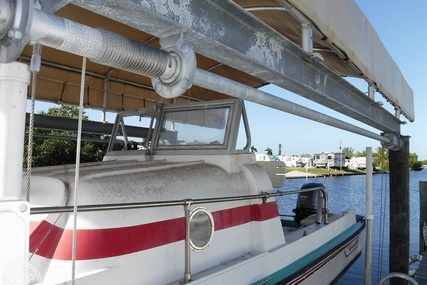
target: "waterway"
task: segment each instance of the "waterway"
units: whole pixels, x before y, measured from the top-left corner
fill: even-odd
[[[373,210],[374,214],[373,229],[373,250],[372,273],[372,284],[378,284],[381,278],[385,276],[388,272],[389,252],[389,174],[375,174],[373,177]],[[350,176],[342,176],[311,178],[288,179],[282,189],[283,191],[299,189],[303,183],[314,182],[322,183],[326,186],[329,196],[329,204],[330,212],[337,212],[348,209],[355,209],[358,214],[365,215],[366,179],[365,175],[354,175]],[[419,248],[419,181],[427,181],[427,170],[410,172],[410,251],[410,255],[418,254]],[[362,255],[353,265],[341,278],[337,283],[339,285],[353,285],[364,284],[365,245],[363,245]],[[295,207],[296,197],[290,198],[288,196],[279,198],[279,210],[281,214],[292,214],[291,210]]]

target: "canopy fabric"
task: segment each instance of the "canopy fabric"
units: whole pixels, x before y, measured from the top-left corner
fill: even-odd
[[[414,120],[414,105],[413,92],[403,76],[400,70],[384,46],[374,29],[354,1],[341,1],[319,0],[315,1],[305,0],[290,0],[291,3],[309,17],[324,34],[337,46],[344,51],[350,60],[359,68],[363,75],[375,83],[379,90],[390,102],[399,107],[404,114],[412,121]]]

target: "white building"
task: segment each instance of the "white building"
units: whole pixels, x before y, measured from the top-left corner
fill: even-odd
[[[262,153],[256,153],[256,161],[275,161],[275,158],[274,160],[273,155],[270,155]]]
[[[330,152],[321,152],[323,153],[314,154],[313,166],[319,168],[333,168],[337,169],[341,168],[345,168],[345,156],[343,153],[337,152],[338,153]]]
[[[349,168],[354,169],[366,169],[366,157],[352,157],[350,160],[349,164]],[[374,163],[374,158],[373,161]]]
[[[280,155],[276,157],[285,163],[287,167],[302,167],[305,165],[302,158],[297,155]]]

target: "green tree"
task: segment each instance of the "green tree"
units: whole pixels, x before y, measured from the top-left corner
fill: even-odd
[[[251,152],[258,152],[257,149],[253,144],[250,149]]]
[[[268,147],[268,149],[267,147],[265,151],[267,155],[273,155],[272,149]]]
[[[422,170],[422,162],[420,161],[418,161],[418,157],[416,153],[410,153],[409,156],[409,166],[410,170],[417,171]]]
[[[42,129],[35,129],[34,132],[35,136],[40,135],[47,137],[64,137],[68,139],[60,138],[33,138],[33,149],[32,166],[36,167],[39,166],[62,165],[67,164],[74,164],[76,157],[76,148],[77,144],[76,140],[77,134],[76,132]],[[108,143],[83,141],[81,147],[80,162],[84,162],[101,161],[106,152]],[[61,105],[60,107],[49,108],[47,112],[43,111],[39,114],[57,117],[62,117],[76,119],[78,118],[79,111],[77,107]],[[28,165],[27,159],[28,151],[28,141],[26,138],[24,149],[24,168]],[[91,138],[100,139],[102,136],[95,134],[82,134],[82,138]],[[88,117],[84,115],[83,119],[87,121]]]
[[[304,153],[299,156],[302,158],[308,158],[312,156],[309,154]]]
[[[359,157],[366,157],[366,150],[362,150],[364,151],[357,151],[354,155],[354,156]]]
[[[39,111],[41,115],[45,115],[57,117],[67,118],[78,119],[79,114],[79,110],[78,107],[65,105],[60,105],[59,107],[55,107],[49,108],[47,112],[43,111]],[[88,120],[88,116],[84,115],[84,111],[83,113],[83,120]]]
[[[345,147],[342,149],[342,153],[346,156],[344,157],[349,157],[349,158],[353,157],[354,149],[351,147]]]
[[[389,170],[389,153],[388,149],[381,147],[377,147],[376,151],[373,155],[375,162],[376,167],[377,167],[382,170],[387,171]]]

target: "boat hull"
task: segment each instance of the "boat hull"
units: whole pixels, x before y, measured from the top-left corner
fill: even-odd
[[[364,220],[358,220],[360,221],[339,236],[330,241],[330,242],[297,262],[270,276],[269,284],[303,284],[307,285],[330,284],[335,283],[358,258],[361,255],[363,238],[362,233],[364,229]],[[278,282],[274,281],[282,279],[285,274],[289,276]],[[262,280],[261,281],[253,284],[262,284]],[[287,272],[293,272],[291,275]]]

